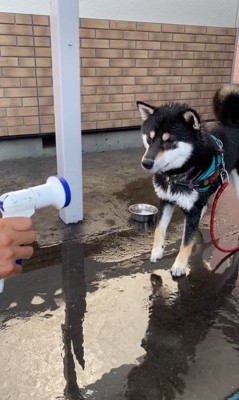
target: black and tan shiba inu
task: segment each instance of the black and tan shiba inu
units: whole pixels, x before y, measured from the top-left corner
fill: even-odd
[[[193,248],[195,231],[197,230],[200,220],[205,210],[210,196],[217,190],[225,176],[229,173],[238,194],[239,194],[239,88],[235,85],[226,85],[216,92],[213,101],[214,110],[217,121],[213,122],[202,122],[197,112],[186,104],[171,103],[156,107],[141,102],[137,103],[143,121],[142,130],[143,141],[146,151],[142,159],[142,166],[153,174],[153,183],[155,191],[160,200],[159,217],[154,236],[153,248],[151,254],[151,261],[156,262],[163,257],[164,241],[167,228],[172,216],[175,204],[183,210],[185,217],[184,231],[180,250],[171,269],[171,273],[175,278],[184,275],[188,260]]]

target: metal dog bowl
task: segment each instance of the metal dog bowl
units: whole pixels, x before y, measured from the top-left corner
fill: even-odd
[[[131,214],[131,218],[136,221],[139,222],[151,222],[154,218],[157,213],[158,213],[158,209],[154,206],[149,204],[133,204],[135,205],[131,205],[128,210]]]

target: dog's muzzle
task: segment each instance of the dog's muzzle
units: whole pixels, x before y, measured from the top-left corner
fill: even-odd
[[[144,168],[148,170],[152,169],[154,164],[154,160],[151,159],[143,158],[141,163],[143,168]]]

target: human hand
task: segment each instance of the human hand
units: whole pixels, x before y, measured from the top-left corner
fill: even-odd
[[[29,245],[34,242],[36,238],[36,235],[33,229],[32,221],[30,218],[22,217],[12,217],[10,218],[4,218],[0,219],[0,278],[5,278],[21,273],[22,269],[20,265],[16,264],[16,260],[21,259],[26,259],[30,258],[33,254],[33,247]]]

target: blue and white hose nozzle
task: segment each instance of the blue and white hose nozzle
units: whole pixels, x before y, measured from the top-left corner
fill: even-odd
[[[47,179],[45,184],[3,194],[0,198],[0,210],[2,213],[3,218],[14,217],[31,217],[37,209],[52,206],[59,210],[68,206],[71,200],[71,191],[68,183],[62,176],[52,176]],[[0,280],[0,294],[3,290],[4,286],[4,280]]]

